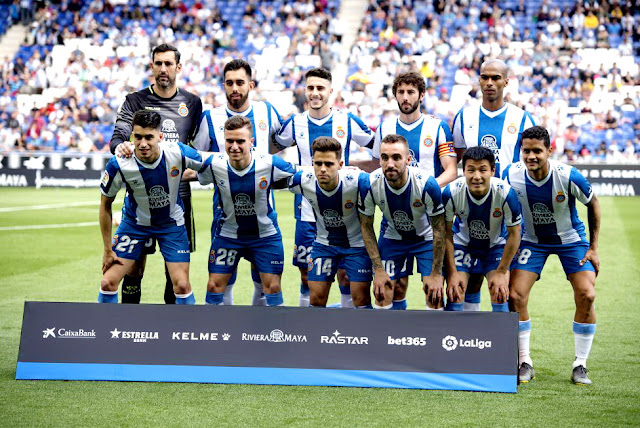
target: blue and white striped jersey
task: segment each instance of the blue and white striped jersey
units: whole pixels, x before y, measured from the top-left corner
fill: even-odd
[[[154,163],[148,164],[140,161],[134,155],[128,158],[112,157],[107,164],[101,183],[101,193],[108,197],[115,197],[122,186],[126,187],[127,191],[123,208],[123,222],[127,221],[142,226],[155,226],[167,224],[173,224],[180,226],[184,224],[184,213],[183,204],[179,194],[179,186],[182,175],[186,168],[200,170],[203,166],[203,159],[199,152],[181,143],[159,143],[161,154]]]
[[[369,216],[375,216],[375,205],[379,206],[383,213],[382,228],[381,233],[385,238],[413,242],[430,241],[434,238],[428,217],[444,213],[440,189],[435,179],[424,171],[414,167],[407,167],[409,171],[409,177],[404,187],[397,190],[390,187],[387,183],[381,168],[376,170],[370,174],[369,181],[361,184],[358,201],[360,213]]]
[[[236,239],[245,237],[260,238],[271,236],[280,233],[277,222],[277,215],[272,206],[271,187],[274,181],[291,177],[296,171],[296,167],[276,156],[262,154],[258,155],[254,154],[250,163],[246,168],[240,171],[235,169],[230,165],[226,154],[221,153],[212,155],[205,161],[202,169],[198,176],[199,182],[204,185],[213,183],[215,187],[214,204],[217,199],[222,209],[222,216],[220,220],[220,226],[215,233],[228,238]]]
[[[210,152],[225,152],[224,125],[225,121],[235,115],[239,115],[247,117],[253,125],[254,149],[257,154],[269,154],[270,142],[273,135],[280,130],[282,124],[282,120],[278,112],[270,103],[262,101],[253,102],[249,108],[243,112],[239,113],[229,110],[227,106],[223,106],[208,110],[202,113],[198,130],[191,143],[198,150]]]
[[[325,118],[317,119],[310,117],[308,111],[291,116],[276,135],[276,141],[282,146],[287,147],[297,144],[299,165],[306,166],[312,166],[312,158],[311,145],[317,137],[331,137],[339,141],[343,149],[343,157],[345,165],[349,165],[349,157],[352,141],[363,148],[373,139],[373,134],[369,127],[360,119],[351,113],[334,108]],[[309,222],[315,221],[313,210],[306,200],[300,195],[296,195],[294,209],[296,219]]]
[[[515,191],[522,206],[524,232],[522,240],[533,243],[557,245],[586,241],[585,226],[579,218],[576,207],[576,199],[587,205],[593,197],[592,187],[585,177],[574,167],[549,159],[549,175],[541,181],[536,181],[529,176],[526,166],[522,161],[511,165],[504,171],[503,177]]]
[[[480,200],[475,199],[469,192],[465,177],[461,177],[447,185],[443,191],[443,203],[445,207],[445,221],[453,222],[454,244],[462,245],[466,247],[472,255],[477,256],[495,246],[505,244],[508,233],[506,227],[516,226],[521,223],[521,206],[515,191],[504,181],[495,177],[491,178],[489,192]]]
[[[289,179],[289,188],[291,192],[303,195],[314,211],[317,230],[315,242],[328,246],[335,246],[347,248],[358,247],[364,247],[360,226],[359,216],[357,210],[358,191],[361,182],[366,183],[369,179],[369,175],[356,168],[340,169],[339,174],[338,186],[333,190],[328,192],[321,188],[318,183],[312,167],[304,167]]]
[[[453,131],[454,147],[459,148],[468,148],[478,146],[483,146],[492,150],[496,159],[496,177],[501,177],[502,171],[510,164],[520,160],[521,136],[523,131],[535,125],[533,118],[529,113],[510,103],[506,103],[500,110],[490,111],[479,105],[469,106],[462,109],[454,116]]]
[[[456,155],[452,142],[453,138],[448,124],[436,117],[423,114],[418,120],[410,124],[406,124],[398,118],[390,118],[382,122],[376,131],[373,149],[373,157],[379,160],[381,140],[388,134],[399,134],[407,140],[412,158],[411,166],[418,167],[424,170],[430,175],[438,177],[444,170],[440,161],[441,157],[448,156],[455,157]]]

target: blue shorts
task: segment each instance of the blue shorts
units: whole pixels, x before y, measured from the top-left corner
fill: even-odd
[[[580,262],[584,257],[589,248],[589,244],[585,242],[581,242],[559,245],[550,245],[536,244],[525,241],[522,241],[519,249],[511,265],[511,270],[518,269],[536,273],[540,276],[547,258],[551,254],[557,254],[562,265],[565,275],[581,271],[596,271],[590,261],[581,266]]]
[[[277,234],[263,238],[244,238],[236,239],[219,236],[215,236],[212,242],[209,258],[208,269],[210,273],[216,273],[229,274],[235,271],[240,257],[243,257],[256,265],[258,272],[263,273],[282,274],[284,262],[284,253],[281,234]]]
[[[141,226],[127,222],[121,223],[112,239],[112,247],[118,257],[126,259],[137,260],[139,259],[147,243],[153,238],[158,242],[161,252],[166,262],[170,263],[177,262],[190,262],[190,247],[186,227],[173,225],[155,226]]]
[[[315,222],[308,222],[297,220],[296,224],[294,246],[293,257],[292,262],[294,266],[305,269],[308,267],[308,259],[311,253],[314,240],[316,236],[316,226]]]
[[[396,280],[411,275],[413,271],[413,259],[417,260],[418,272],[423,276],[429,276],[431,273],[433,258],[433,247],[431,241],[407,242],[389,239],[380,236],[378,242],[378,246],[381,258],[386,271],[392,280]]]
[[[364,247],[348,248],[337,247],[314,243],[313,249],[308,264],[308,281],[329,281],[333,282],[335,274],[340,267],[346,269],[349,280],[355,282],[370,282],[372,279],[372,267],[369,255]]]
[[[461,272],[465,272],[471,274],[480,274],[485,275],[492,270],[496,270],[501,261],[504,249],[504,245],[499,245],[489,249],[478,257],[474,257],[468,250],[467,247],[460,245],[454,245],[454,257],[456,269]]]

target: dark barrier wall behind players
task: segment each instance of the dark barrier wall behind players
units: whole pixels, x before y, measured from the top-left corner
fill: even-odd
[[[238,306],[110,305],[103,304],[27,302],[25,306],[16,379],[103,380],[349,386],[516,392],[518,351],[517,346],[518,322],[517,313],[348,310],[318,309],[290,307],[276,308]]]
[[[99,154],[77,155],[44,153],[25,155],[13,153],[6,155],[0,155],[0,187],[70,187],[74,188],[85,187],[98,187],[102,171],[111,154]],[[640,196],[640,165],[632,164],[611,165],[605,164],[574,164],[594,186],[595,193],[599,196]]]

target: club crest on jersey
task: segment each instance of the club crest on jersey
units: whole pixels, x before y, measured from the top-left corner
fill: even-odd
[[[267,125],[264,120],[261,120],[258,126],[261,131],[265,131],[267,129]]]
[[[266,177],[262,176],[264,177],[260,177],[259,186],[259,188],[263,190],[267,188],[268,184]]]
[[[563,192],[561,190],[557,195],[555,199],[556,199],[556,202],[560,203],[564,202],[566,198]]]
[[[178,108],[178,113],[181,117],[185,117],[188,115],[189,111],[189,110],[185,103],[183,102],[182,104],[181,102]]]
[[[345,135],[345,131],[341,128],[343,127],[338,127],[338,128],[336,132],[336,137],[339,138],[344,138],[346,134]]]
[[[423,144],[427,147],[431,147],[433,144],[433,139],[430,137],[432,136],[428,136],[424,139]]]
[[[102,178],[101,183],[104,187],[105,186],[108,184],[110,176],[109,175],[107,171],[105,170],[103,175]]]
[[[502,216],[502,212],[501,212],[500,208],[495,208],[494,213],[493,211],[493,216],[494,218],[498,218]]]
[[[344,204],[345,209],[352,209],[354,206],[355,205],[354,202],[349,199],[349,200],[346,201],[345,206]]]
[[[423,204],[419,199],[417,199],[412,203],[414,204],[412,204],[414,208],[419,208],[424,205]]]
[[[515,134],[517,131],[517,129],[514,123],[512,123],[508,126],[507,131],[511,134]]]
[[[179,171],[178,169],[175,165],[171,167],[170,175],[173,179],[174,178],[178,177],[179,173]]]

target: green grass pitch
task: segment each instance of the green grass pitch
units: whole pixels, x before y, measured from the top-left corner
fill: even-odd
[[[0,189],[0,426],[319,426],[554,426],[640,426],[640,317],[639,313],[640,279],[640,198],[601,198],[603,218],[599,249],[602,269],[597,281],[597,332],[588,365],[594,386],[577,388],[569,381],[574,348],[571,328],[574,308],[571,289],[556,258],[550,259],[532,293],[530,304],[533,326],[531,348],[537,379],[512,394],[358,388],[107,382],[14,381],[24,300],[96,302],[99,281],[102,245],[97,224],[98,190],[28,189]],[[198,250],[192,256],[191,281],[198,304],[204,303],[207,253],[210,241],[211,192],[197,190],[194,194]],[[282,191],[276,195],[280,226],[284,236],[286,261],[283,286],[286,305],[297,305],[299,282],[297,269],[290,265],[293,243],[292,196]],[[161,303],[164,280],[161,255],[150,256],[143,287],[143,303]],[[252,289],[247,263],[242,261],[235,291],[236,304],[250,304]],[[410,309],[424,309],[424,299],[416,276],[411,279],[408,300]],[[34,228],[41,225],[95,223],[91,225],[58,228]],[[483,292],[483,310],[490,310],[486,288]],[[75,207],[41,207],[45,205],[75,203]],[[329,301],[338,301],[337,286]]]

